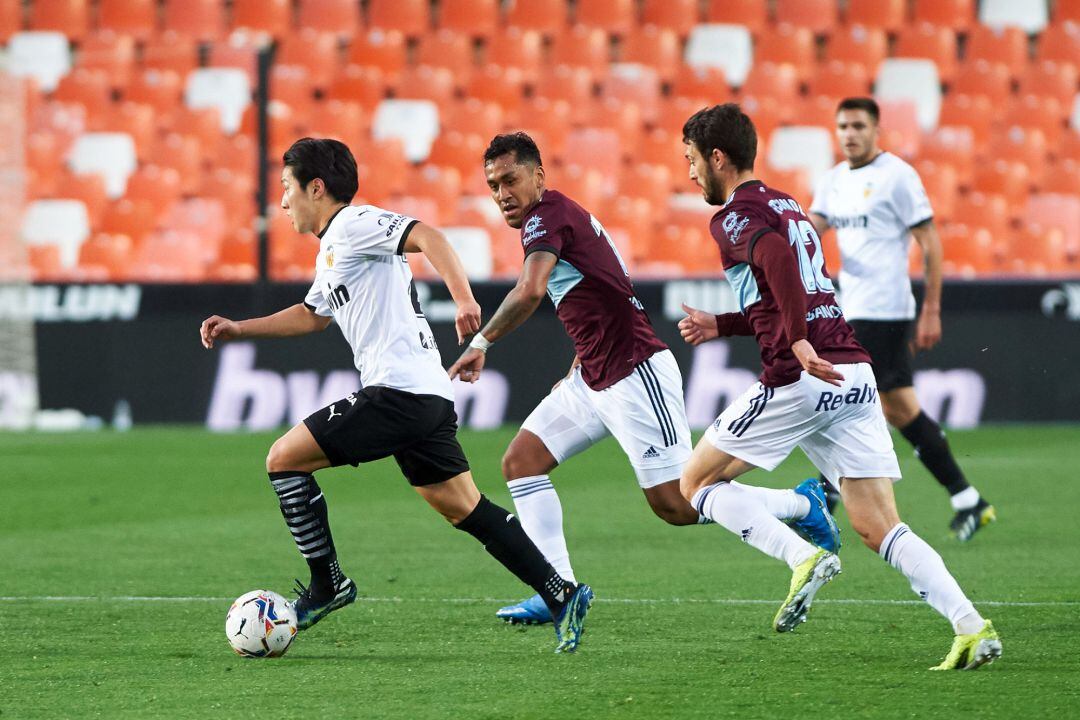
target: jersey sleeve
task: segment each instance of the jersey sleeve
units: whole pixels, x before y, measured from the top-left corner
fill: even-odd
[[[545,208],[527,217],[521,231],[521,240],[525,257],[538,250],[546,251],[560,257],[563,251],[567,228],[554,208]]]
[[[714,239],[720,247],[726,266],[733,264],[750,263],[753,246],[761,236],[776,231],[761,214],[753,206],[737,205],[717,213],[710,223],[710,231]]]
[[[918,173],[909,166],[905,166],[899,175],[893,188],[892,197],[892,202],[901,221],[908,228],[914,227],[932,218],[933,212],[928,198]]]
[[[344,234],[352,252],[371,255],[382,255],[403,254],[405,241],[413,228],[419,221],[409,216],[377,208],[372,208],[361,212],[349,220],[344,229]]]
[[[325,297],[316,279],[311,286],[307,293],[303,302],[306,307],[317,315],[324,317],[332,317],[332,310],[326,302]]]

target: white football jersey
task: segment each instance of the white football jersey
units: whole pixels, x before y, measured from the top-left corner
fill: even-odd
[[[911,289],[908,267],[911,228],[933,217],[933,212],[918,174],[910,165],[891,153],[883,152],[867,165],[853,170],[845,160],[824,175],[818,184],[810,210],[827,218],[829,225],[836,228],[842,263],[839,279],[839,301],[847,319],[892,320],[909,320],[915,317],[916,304]]]
[[[403,246],[410,230],[418,220],[373,206],[346,206],[334,216],[320,237],[320,249],[316,263],[316,277],[304,301],[317,315],[334,318],[353,351],[355,364],[364,387],[382,386],[418,394],[434,394],[453,401],[454,394],[429,325],[419,305],[411,271],[404,255]]]

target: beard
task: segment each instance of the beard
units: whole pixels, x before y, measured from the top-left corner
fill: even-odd
[[[703,176],[704,184],[702,189],[704,198],[707,203],[711,205],[723,205],[727,199],[722,196],[722,189],[720,180],[709,167]]]

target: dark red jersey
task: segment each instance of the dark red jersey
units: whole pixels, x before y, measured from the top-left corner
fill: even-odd
[[[738,186],[727,203],[713,217],[710,224],[711,235],[720,247],[723,267],[737,298],[747,333],[755,335],[760,347],[763,364],[762,383],[768,387],[782,386],[797,381],[803,368],[789,347],[798,339],[807,339],[820,357],[834,364],[870,362],[868,354],[857,342],[837,303],[816,231],[800,205],[788,195],[754,180]],[[730,329],[738,334],[736,322]]]
[[[628,376],[636,366],[667,346],[657,338],[643,307],[636,297],[628,272],[612,241],[598,221],[587,211],[561,193],[549,189],[523,219],[521,239],[525,255],[538,251],[551,252],[559,258],[548,279],[547,292],[555,306],[558,316],[572,340],[581,363],[583,379],[592,390],[602,390]]]

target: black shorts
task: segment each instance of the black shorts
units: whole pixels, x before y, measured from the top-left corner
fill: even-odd
[[[857,340],[867,351],[871,357],[879,391],[888,391],[913,385],[912,354],[910,345],[914,330],[914,321],[897,321],[851,320],[849,323],[853,329]]]
[[[393,456],[411,485],[422,486],[442,482],[469,470],[468,462],[456,437],[457,418],[453,402],[436,395],[421,395],[384,387],[375,386],[361,390],[310,415],[303,421],[333,466],[354,465]]]

